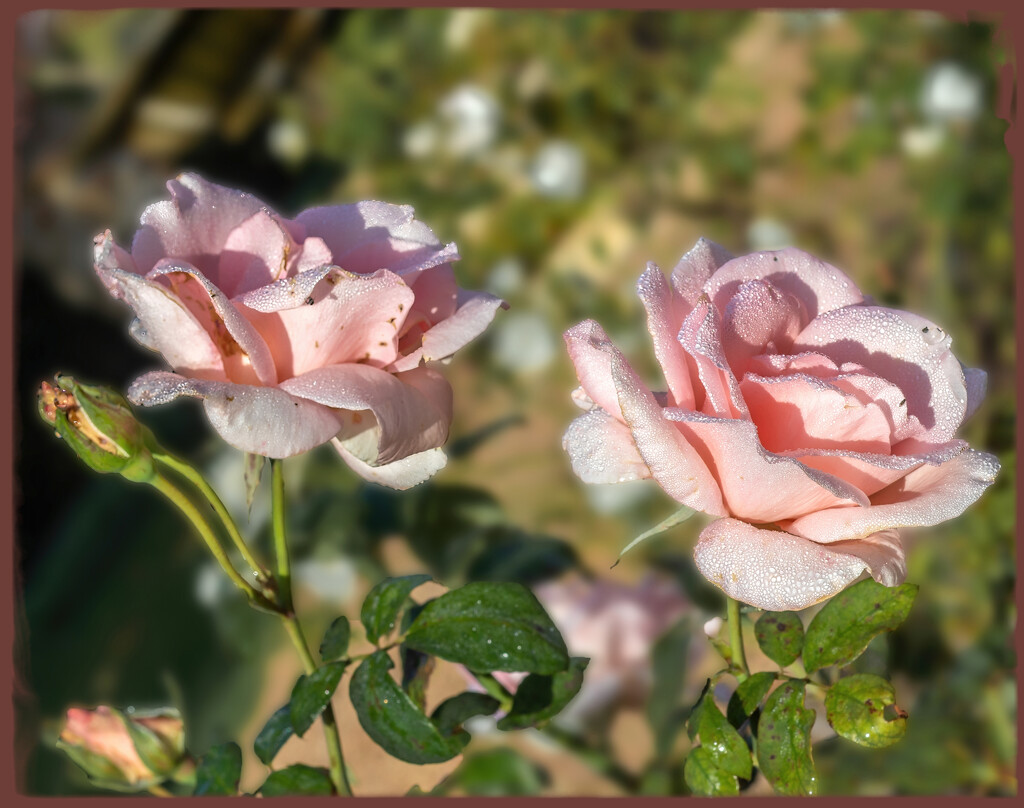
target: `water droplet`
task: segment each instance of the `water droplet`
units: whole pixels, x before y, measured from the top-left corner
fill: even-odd
[[[503,659],[507,659],[509,655],[507,652],[503,652],[502,651],[501,656]]]
[[[132,706],[127,706],[125,712],[129,714],[133,714],[135,712],[135,708]]]
[[[383,699],[383,704],[388,704],[388,699]]]

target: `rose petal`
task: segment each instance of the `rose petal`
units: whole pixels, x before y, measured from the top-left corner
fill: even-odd
[[[114,292],[108,275],[112,270],[119,269],[132,274],[139,274],[134,261],[129,253],[115,243],[110,230],[108,229],[94,238],[94,268],[101,280],[107,287],[109,291]]]
[[[768,377],[747,373],[740,385],[751,419],[756,425],[761,444],[770,451],[778,453],[800,448],[817,449],[845,449],[849,451],[888,454],[891,448],[892,423],[880,407],[872,402],[866,404],[828,381],[804,374]]]
[[[630,429],[603,410],[595,409],[576,418],[570,425],[563,438],[563,448],[568,453],[573,471],[584,483],[607,484],[649,478],[651,474],[634,443]]]
[[[194,267],[184,262],[173,259],[162,259],[146,276],[148,280],[164,279],[169,283],[174,294],[204,328],[219,350],[228,379],[236,383],[272,385],[277,381],[276,369],[267,344],[255,328],[223,293]]]
[[[397,371],[407,370],[421,363],[445,359],[453,354],[484,331],[493,319],[499,308],[508,308],[508,303],[486,292],[472,292],[459,289],[457,301],[458,307],[454,314],[438,323],[424,333],[421,346],[409,354],[396,359],[390,369]]]
[[[811,513],[843,503],[867,505],[869,500],[860,490],[840,479],[808,467],[791,458],[769,452],[761,446],[755,425],[751,421],[717,418],[703,414],[666,407],[664,417],[675,423],[689,445],[695,447],[718,483],[728,514],[755,522],[772,522],[798,514]]]
[[[735,257],[723,247],[705,238],[700,238],[692,249],[684,255],[673,270],[670,277],[671,284],[681,301],[680,313],[686,314],[696,306],[705,284],[719,268]]]
[[[332,440],[333,444],[346,463],[358,474],[365,479],[398,490],[405,490],[425,481],[446,465],[447,457],[441,449],[437,448],[406,457],[386,465],[372,466],[364,462],[348,451],[340,441]]]
[[[735,377],[723,353],[720,317],[717,311],[706,296],[702,296],[684,322],[678,336],[679,343],[695,362],[705,397],[699,408],[711,415],[732,418],[747,418],[747,411]]]
[[[281,389],[294,396],[333,408],[352,411],[363,428],[352,430],[351,438],[369,428],[372,449],[368,452],[356,450],[346,443],[347,449],[373,465],[384,465],[406,456],[441,446],[447,438],[452,412],[451,387],[437,372],[428,368],[420,368],[397,376],[367,365],[344,364],[315,369],[281,383]],[[373,413],[373,418],[360,416],[360,410]],[[365,438],[358,445],[365,445]]]
[[[263,335],[272,353],[279,377],[283,379],[300,376],[311,370],[335,364],[366,362],[382,367],[394,361],[397,351],[397,336],[413,300],[413,293],[395,274],[382,270],[366,277],[334,269],[323,276],[304,299],[294,308],[266,312],[250,309],[243,303],[241,310]],[[313,270],[313,278],[321,270]]]
[[[330,250],[335,263],[350,272],[365,274],[384,268],[398,273],[422,263],[443,250],[454,249],[454,244],[444,248],[431,229],[414,218],[413,208],[374,201],[367,201],[348,205],[319,207],[306,210],[298,215],[297,221],[305,226],[308,235],[321,238]]]
[[[287,457],[306,451],[331,439],[341,427],[341,420],[330,408],[312,402],[296,398],[277,388],[240,385],[225,382],[203,381],[165,372],[150,372],[136,379],[128,390],[128,399],[137,405],[150,406],[166,403],[182,395],[201,398],[210,423],[225,441],[243,451],[275,458]]]
[[[147,347],[160,353],[172,368],[188,375],[210,380],[226,378],[222,355],[204,327],[175,295],[160,284],[120,269],[107,269],[101,275],[114,297],[125,300],[137,315],[139,325],[133,327],[132,332],[138,341]]]
[[[569,356],[574,365],[582,389],[593,403],[621,421],[622,415],[618,400],[618,394],[611,375],[611,357],[616,350],[601,326],[593,320],[586,320],[569,329],[563,334]]]
[[[934,324],[914,314],[878,307],[854,306],[825,313],[809,324],[796,341],[795,348],[824,353],[838,363],[855,362],[899,387],[906,397],[908,414],[917,417],[925,429],[917,438],[940,444],[951,439],[964,418],[967,405],[967,394],[960,364],[949,350],[950,339]]]
[[[131,253],[140,273],[148,272],[162,257],[181,258],[195,266],[215,283],[219,280],[217,273],[220,254],[230,233],[239,225],[267,205],[252,195],[208,182],[197,175],[186,173],[166,184],[173,199],[155,203],[146,208],[141,217],[141,228],[135,233]]]
[[[331,253],[321,239],[313,238],[296,240],[291,232],[293,228],[301,234],[304,230],[301,225],[289,223],[267,210],[260,210],[244,221],[228,235],[218,262],[219,287],[231,297],[256,289],[306,270],[333,263]]]
[[[632,432],[635,445],[654,478],[670,497],[693,509],[714,515],[726,515],[718,484],[696,450],[672,424],[665,420],[662,409],[619,351],[609,344],[606,350],[609,356],[611,375],[616,390],[622,419]]]
[[[815,541],[828,543],[861,538],[882,530],[907,526],[930,526],[959,516],[976,500],[993,481],[1001,464],[990,454],[967,450],[939,466],[924,465],[912,471],[895,483],[873,494],[869,508],[832,508],[803,516],[788,524],[787,530]]]
[[[660,269],[654,263],[648,263],[646,270],[641,276],[636,289],[647,313],[647,326],[652,338],[656,357],[665,377],[673,406],[689,409],[695,409],[695,398],[687,355],[676,337],[684,317],[673,298],[672,291]]]
[[[721,330],[725,358],[737,377],[742,377],[753,357],[769,352],[788,351],[806,320],[802,305],[796,297],[780,290],[767,281],[757,279],[743,283],[725,307]]]
[[[966,412],[964,418],[965,420],[973,415],[984,399],[987,386],[987,374],[983,369],[971,368],[961,365],[962,371],[964,375],[967,398]]]
[[[798,460],[805,465],[830,474],[856,486],[869,497],[924,464],[939,465],[952,459],[968,448],[965,442],[957,440],[942,445],[924,444],[914,453],[907,451],[915,446],[905,443],[896,448],[906,453],[880,454],[864,453],[847,450],[816,449],[812,450],[795,450],[779,453]]]
[[[838,546],[826,546],[780,531],[762,529],[735,519],[720,519],[707,526],[702,532],[694,551],[695,564],[706,578],[732,598],[764,610],[780,611],[801,610],[835,595],[867,571],[880,582],[890,586],[900,582],[905,575],[904,552],[894,531]]]
[[[759,252],[735,258],[718,269],[702,289],[712,298],[716,308],[723,313],[729,301],[743,282],[758,279],[766,280],[783,292],[791,294],[803,303],[810,321],[828,311],[861,303],[864,299],[852,280],[838,269],[798,249],[787,248],[782,250]]]

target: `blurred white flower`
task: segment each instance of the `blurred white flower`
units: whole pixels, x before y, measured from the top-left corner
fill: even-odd
[[[428,157],[436,150],[439,136],[438,127],[436,123],[430,120],[422,120],[412,125],[404,134],[402,141],[403,150],[407,156],[418,159]]]
[[[750,224],[747,231],[747,240],[751,251],[773,250],[780,249],[792,245],[793,239],[792,233],[783,223],[768,217],[759,217]]]
[[[928,158],[938,152],[945,137],[945,129],[936,123],[923,126],[907,127],[901,133],[900,142],[903,152],[911,158],[920,159]]]
[[[310,147],[309,140],[305,127],[299,122],[293,119],[277,119],[267,130],[267,146],[271,154],[284,163],[290,165],[296,165],[302,163],[308,155]]]
[[[461,157],[475,155],[487,149],[497,136],[500,119],[500,109],[497,101],[488,91],[476,85],[464,84],[454,89],[439,102],[438,113],[444,125],[444,148],[454,156]]]
[[[487,17],[489,10],[485,9],[455,9],[450,15],[444,34],[445,45],[452,51],[458,51],[464,49],[472,39],[474,34]]]
[[[194,582],[194,597],[201,606],[211,610],[216,610],[223,600],[236,591],[235,587],[216,561],[211,560],[204,563],[198,568]]]
[[[981,110],[982,102],[982,82],[980,78],[957,63],[951,62],[941,62],[930,69],[924,80],[920,101],[922,110],[926,117],[933,121],[943,122],[954,121],[970,121],[977,117]]]
[[[506,299],[514,296],[523,290],[525,279],[525,272],[522,262],[513,257],[505,257],[495,264],[490,273],[486,283],[486,290],[498,296]]]
[[[573,144],[563,141],[551,141],[541,148],[534,160],[530,174],[534,188],[540,195],[562,198],[571,198],[579,196],[583,189],[585,170],[584,158],[580,149]]]
[[[536,371],[548,366],[559,353],[559,344],[552,328],[540,313],[528,311],[510,313],[502,317],[492,330],[492,353],[494,361],[504,368],[518,372]]]
[[[295,564],[292,570],[293,578],[298,585],[307,588],[322,600],[338,602],[348,599],[356,584],[357,575],[355,567],[350,560],[340,557],[330,558],[307,558]]]

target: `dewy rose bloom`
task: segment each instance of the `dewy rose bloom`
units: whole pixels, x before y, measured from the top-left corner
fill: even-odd
[[[961,514],[991,483],[1000,466],[994,456],[974,451],[953,435],[984,397],[985,372],[963,367],[950,351],[950,338],[935,324],[914,314],[871,305],[843,272],[794,248],[733,258],[722,247],[703,239],[678,263],[669,280],[651,263],[637,284],[667,392],[651,393],[596,322],[586,321],[565,332],[566,343],[582,387],[573,396],[587,412],[572,423],[563,440],[576,474],[588,483],[610,483],[650,477],[682,504],[720,518],[703,530],[694,553],[700,571],[731,597],[763,609],[798,610],[832,596],[866,572],[886,586],[900,583],[907,572],[898,527],[933,525]]]
[[[127,397],[139,405],[162,404],[182,395],[200,397],[213,427],[228,443],[244,451],[277,458],[295,455],[331,440],[346,462],[363,477],[396,488],[406,488],[431,476],[447,461],[442,449],[452,417],[452,388],[429,363],[446,358],[484,330],[503,301],[489,294],[462,291],[456,285],[451,263],[459,257],[454,244],[442,245],[429,228],[413,218],[412,208],[372,202],[309,209],[292,220],[282,218],[253,196],[185,174],[167,184],[172,198],[147,207],[129,252],[115,244],[109,230],[96,238],[95,269],[114,297],[124,299],[137,315],[131,331],[140,343],[161,353],[175,372],[150,372],[133,382]]]

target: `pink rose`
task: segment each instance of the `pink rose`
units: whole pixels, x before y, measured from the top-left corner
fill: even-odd
[[[872,305],[844,273],[795,248],[734,258],[721,247],[703,239],[679,261],[669,280],[651,263],[637,285],[668,392],[652,394],[595,321],[584,321],[564,335],[582,387],[573,396],[587,412],[572,423],[563,440],[576,474],[587,483],[608,483],[651,477],[677,502],[719,518],[703,530],[694,555],[702,574],[732,597],[765,610],[799,610],[833,595],[866,572],[886,586],[900,583],[907,572],[898,527],[933,525],[961,514],[991,483],[1000,466],[994,456],[970,450],[954,433],[984,398],[985,372],[963,367],[951,353],[949,335],[918,315]]]
[[[131,331],[140,343],[161,353],[175,372],[148,372],[133,383],[127,396],[136,404],[155,405],[186,395],[200,398],[213,427],[227,442],[244,451],[279,458],[301,453],[330,440],[355,472],[370,480],[403,489],[430,477],[447,462],[440,447],[446,439],[452,415],[452,388],[430,363],[448,357],[484,330],[502,302],[491,295],[460,290],[450,263],[459,258],[455,244],[442,245],[429,228],[413,218],[412,208],[375,202],[309,209],[293,220],[284,219],[252,195],[212,184],[190,173],[168,182],[172,200],[154,203],[144,211],[129,253],[115,244],[109,231],[96,238],[95,269],[114,297],[124,299],[137,315]]]
[[[100,706],[92,710],[71,707],[67,712],[65,726],[60,735],[61,745],[93,776],[106,781],[112,780],[140,786],[168,777],[184,761],[184,726],[176,712],[167,711],[127,718],[106,706]],[[151,749],[152,764],[159,759],[164,765],[157,772],[141,758],[126,723],[131,722],[162,748],[158,751]],[[78,749],[85,755],[75,754]]]

